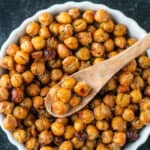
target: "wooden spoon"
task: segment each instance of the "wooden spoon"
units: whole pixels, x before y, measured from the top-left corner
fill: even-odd
[[[56,114],[52,112],[51,107],[52,99],[49,94],[47,96],[45,100],[45,106],[47,110],[52,116],[61,118],[69,116],[80,110],[88,104],[94,97],[104,86],[112,77],[115,74],[122,68],[129,63],[129,62],[143,53],[149,48],[150,48],[150,34],[147,34],[145,37],[137,42],[132,46],[128,48],[124,51],[117,55],[105,61],[101,62],[98,63],[92,66],[75,73],[70,76],[72,76],[79,81],[82,80],[86,81],[92,89],[91,93],[86,97],[82,99],[82,102],[77,106],[70,109],[66,114],[60,115]]]

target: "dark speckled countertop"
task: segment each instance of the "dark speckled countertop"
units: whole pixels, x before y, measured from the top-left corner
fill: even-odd
[[[62,3],[66,1],[67,0],[0,0],[0,46],[1,46],[3,42],[7,39],[9,35],[12,30],[19,26],[22,21],[32,15],[37,11],[41,9],[46,8],[54,4],[58,3]],[[134,19],[144,28],[149,32],[150,30],[150,0],[93,0],[93,2],[106,4],[107,5],[113,8],[118,9],[125,13],[128,17],[129,16]],[[16,150],[17,148],[11,144],[9,142],[6,136],[2,131],[0,128],[0,150]],[[150,150],[150,137],[147,142],[138,149],[140,150]]]

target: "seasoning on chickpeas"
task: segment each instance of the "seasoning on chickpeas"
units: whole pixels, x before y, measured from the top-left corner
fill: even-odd
[[[32,22],[28,24],[26,28],[26,33],[31,36],[34,36],[38,34],[40,27],[38,23],[36,22]]]

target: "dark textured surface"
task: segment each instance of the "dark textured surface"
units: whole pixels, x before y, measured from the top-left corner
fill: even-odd
[[[46,8],[52,5],[52,4],[61,3],[65,2],[67,0],[0,0],[0,46],[1,46],[3,42],[7,39],[11,31],[15,28],[19,26],[22,21],[30,16],[31,16],[37,11],[41,9]],[[102,3],[107,5],[113,8],[118,9],[125,13],[128,17],[129,16],[134,19],[144,28],[148,31],[150,31],[150,16],[149,18],[150,12],[150,0],[93,0],[93,2]],[[7,138],[0,128],[0,150],[16,150],[16,147],[15,147],[9,143]],[[149,150],[150,148],[150,137],[149,140],[143,145],[138,149],[140,150]]]

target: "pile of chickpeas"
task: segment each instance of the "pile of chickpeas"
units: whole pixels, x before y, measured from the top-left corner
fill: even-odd
[[[4,74],[0,76],[0,113],[3,113],[5,117],[3,121],[4,128],[12,132],[15,139],[20,143],[24,144],[27,150],[72,150],[76,149],[87,150],[113,150],[122,149],[127,143],[135,141],[139,135],[139,131],[146,125],[150,123],[150,59],[144,54],[132,61],[113,77],[107,84],[87,106],[80,111],[69,117],[65,118],[54,118],[45,110],[44,99],[50,88],[57,84],[63,78],[75,72],[112,57],[119,53],[136,42],[135,38],[129,37],[126,25],[116,23],[108,12],[102,9],[95,11],[89,9],[82,11],[77,8],[73,8],[55,15],[46,12],[39,15],[38,20],[28,24],[25,30],[25,34],[19,38],[17,43],[10,44],[6,50],[6,56],[0,59],[0,67],[5,70]]]
[[[47,99],[50,101],[51,101],[52,106],[52,112],[59,115],[62,115],[66,113],[72,108],[76,107],[77,106],[81,103],[83,97],[85,97],[89,95],[91,90],[91,88],[86,81],[78,81],[73,77],[64,77],[61,82],[59,86],[59,84],[54,85],[52,88],[50,88]],[[50,98],[50,99],[48,98],[49,96]],[[46,102],[45,105],[47,104]]]

